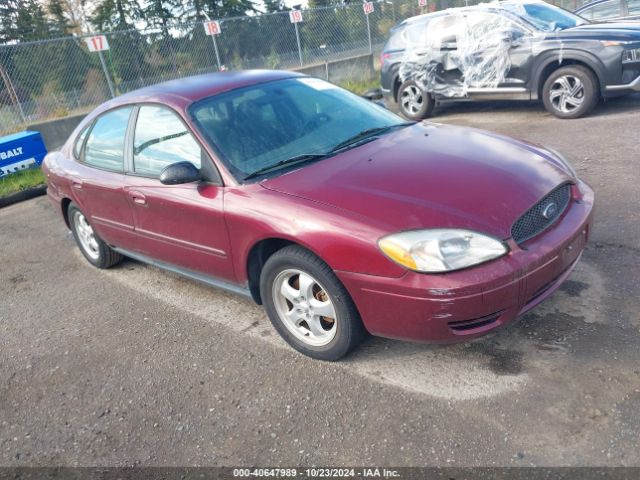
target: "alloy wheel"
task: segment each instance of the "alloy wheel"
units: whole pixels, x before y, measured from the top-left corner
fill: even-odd
[[[421,110],[424,101],[423,96],[423,92],[415,85],[410,85],[402,91],[401,98],[401,103],[403,110],[407,113],[411,115],[415,115]]]
[[[554,81],[549,92],[549,99],[554,108],[564,113],[571,113],[582,105],[585,95],[584,84],[579,78],[573,75],[563,75]]]
[[[78,211],[74,212],[73,224],[75,227],[79,241],[81,247],[90,258],[94,260],[98,260],[100,253],[99,246],[92,228],[82,213]]]
[[[326,290],[317,280],[307,273],[297,269],[288,269],[279,273],[273,283],[272,293],[275,307],[281,321],[294,336],[306,344],[312,346],[324,346],[331,342],[336,334],[338,318],[332,301]]]

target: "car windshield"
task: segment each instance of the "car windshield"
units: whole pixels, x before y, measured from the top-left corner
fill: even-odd
[[[543,2],[531,2],[533,3],[509,4],[505,5],[506,8],[515,13],[525,21],[539,30],[545,32],[553,32],[590,23],[588,21],[572,13],[565,10]]]
[[[319,158],[350,139],[359,139],[358,134],[364,132],[385,132],[384,128],[407,123],[398,116],[371,102],[322,80],[314,78],[294,78],[253,85],[210,97],[197,102],[190,109],[191,116],[200,130],[236,177],[244,178],[280,163],[283,169],[288,159],[305,158]]]

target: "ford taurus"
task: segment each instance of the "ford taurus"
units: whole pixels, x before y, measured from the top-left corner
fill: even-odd
[[[474,338],[507,324],[552,294],[576,266],[590,231],[594,194],[560,154],[548,149],[479,130],[428,123],[407,122],[383,108],[324,81],[290,72],[251,71],[210,74],[161,84],[126,94],[102,105],[84,119],[60,151],[48,154],[44,163],[49,197],[71,231],[84,257],[97,268],[114,267],[124,256],[153,264],[217,286],[248,295],[264,307],[276,330],[292,347],[313,358],[338,360],[369,334],[433,342],[455,342]]]

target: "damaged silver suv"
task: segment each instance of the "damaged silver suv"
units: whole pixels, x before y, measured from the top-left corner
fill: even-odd
[[[640,90],[640,23],[592,23],[574,14],[541,1],[506,1],[446,10],[410,18],[395,26],[381,56],[382,69],[381,74],[382,91],[386,98],[396,101],[405,117],[416,120],[430,116],[436,101],[461,100],[543,100],[546,109],[558,118],[577,118],[588,114],[600,100]]]

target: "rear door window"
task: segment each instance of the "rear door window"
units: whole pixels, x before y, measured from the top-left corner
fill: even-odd
[[[443,15],[432,20],[429,25],[426,46],[429,50],[453,49],[457,48],[457,40],[466,27],[463,15]]]
[[[124,159],[125,137],[129,119],[133,107],[124,107],[106,113],[98,117],[92,129],[86,142],[84,153],[84,163],[88,165],[94,166],[102,169],[114,171],[124,171]]]

